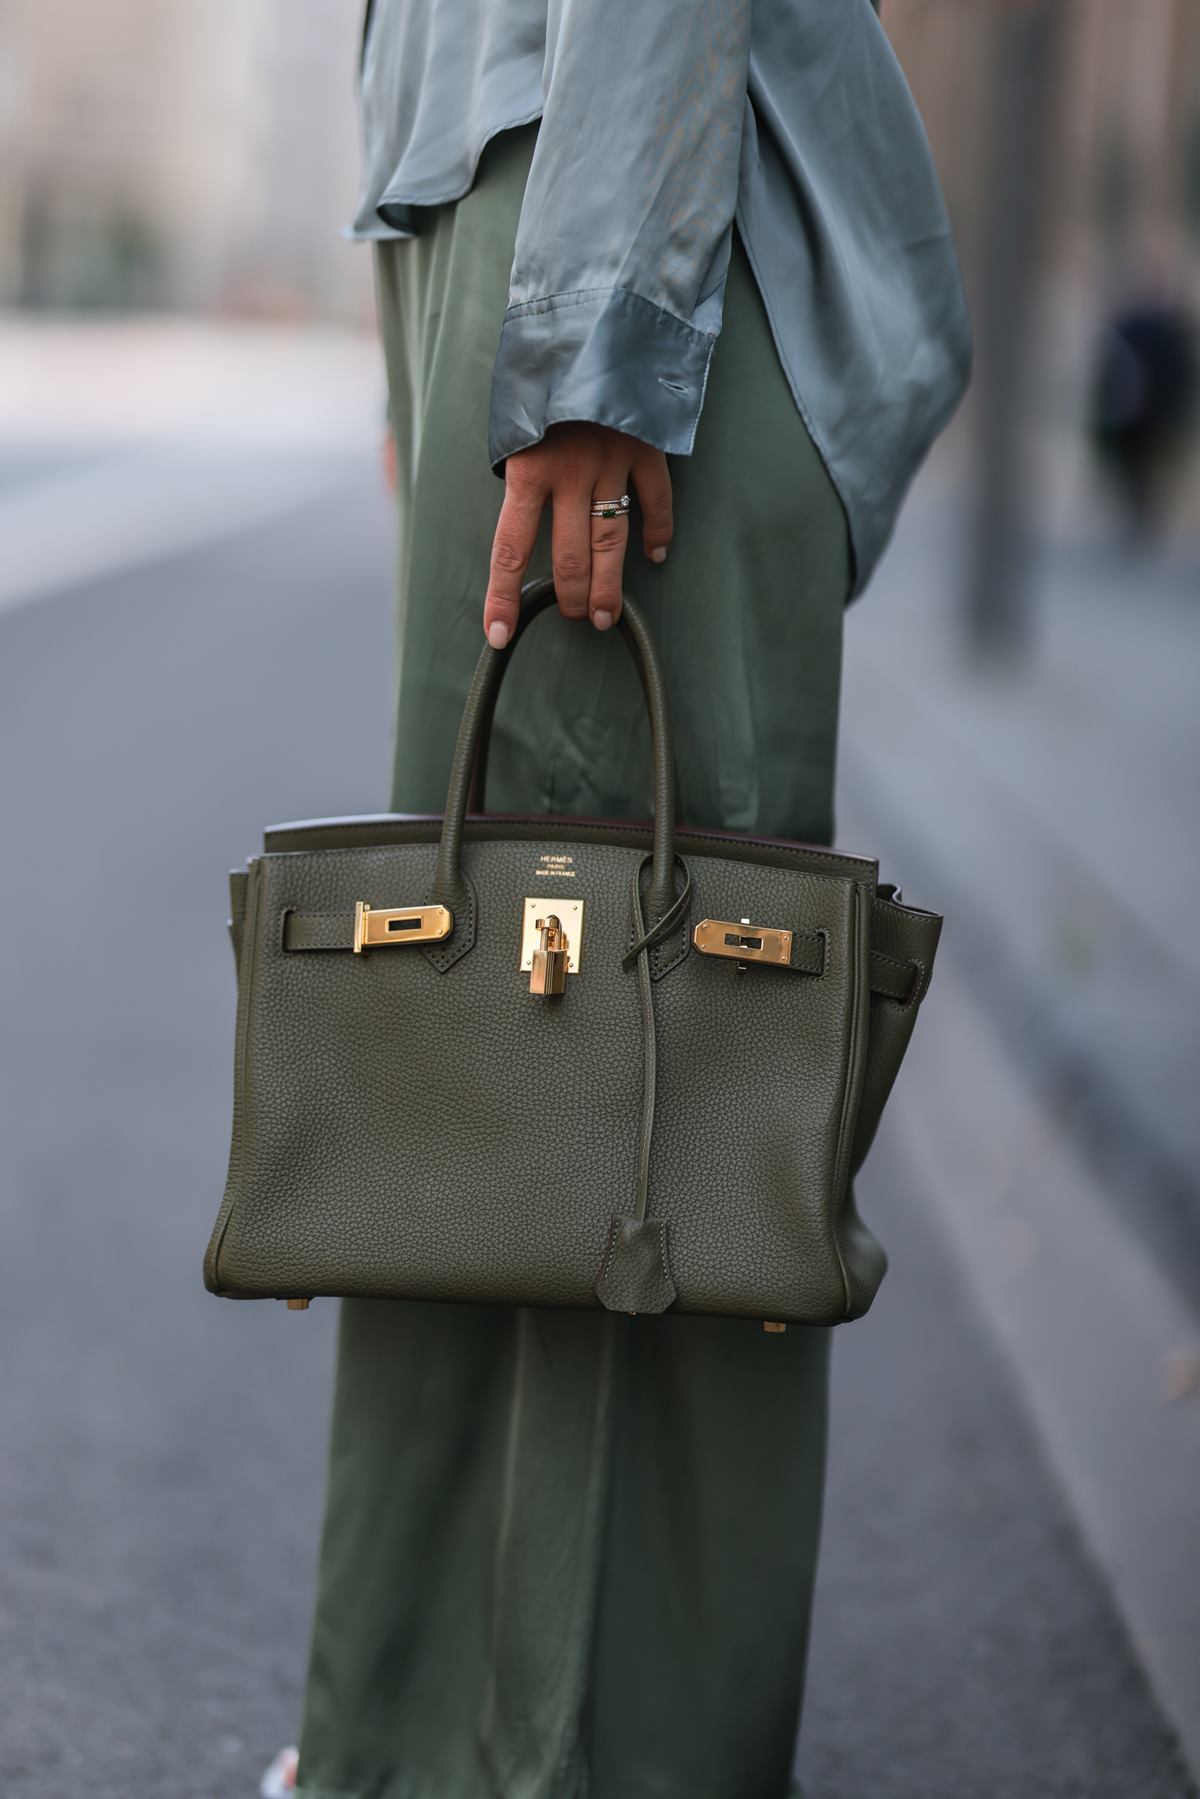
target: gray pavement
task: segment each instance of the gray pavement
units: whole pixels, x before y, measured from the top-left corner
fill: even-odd
[[[800,1763],[812,1799],[1157,1799],[1193,1793],[1169,1729],[1156,1710],[1110,1597],[1035,1437],[1011,1369],[990,1342],[958,1263],[930,1216],[890,1119],[881,1131],[860,1196],[865,1213],[888,1247],[892,1263],[871,1314],[835,1336],[831,1458],[825,1534]]]
[[[959,578],[963,563],[955,530],[967,511],[940,467],[918,488],[875,589],[849,619],[842,747],[844,828],[859,813],[873,838],[886,844],[902,879],[918,882],[948,916],[954,944],[983,1004],[1042,1093],[1091,1156],[1100,1186],[1200,1315],[1200,1108],[1194,1103],[1200,1059],[1200,937],[1193,927],[1194,896],[1200,886],[1200,711],[1194,696],[1200,657],[1200,541],[1138,557],[1096,528],[1043,546],[1034,566],[1038,628],[1031,662],[1012,671],[966,668],[961,645]]]
[[[1200,1146],[1194,1097],[1200,1059],[1199,976],[1190,921],[1200,855],[1194,823],[1200,728],[1191,680],[1200,646],[1200,543],[1186,534],[1141,555],[1114,540],[1103,516],[1076,510],[1070,530],[1044,534],[1032,562],[1037,624],[1032,655],[1015,668],[970,666],[962,653],[957,526],[966,515],[950,454],[920,482],[868,607],[853,615],[848,629],[840,812],[843,840],[870,844],[911,898],[947,913],[940,969],[892,1116],[896,1145],[1023,1397],[1038,1438],[1195,1768],[1200,1768],[1200,1587],[1191,1575],[1200,1545]]]
[[[239,1799],[297,1725],[323,1473],[335,1307],[318,1303],[308,1314],[214,1300],[201,1289],[200,1258],[222,1188],[227,1141],[233,994],[223,880],[275,818],[381,809],[387,789],[391,640],[388,522],[368,464],[350,462],[321,498],[299,470],[304,509],[152,564],[140,563],[0,615],[0,815],[5,821],[5,934],[0,950],[0,1175],[6,1224],[0,1410],[0,1652],[7,1703],[0,1721],[0,1788],[6,1799]],[[1101,1571],[1090,1556],[1010,1366],[976,1309],[916,1173],[899,1124],[889,1120],[861,1195],[893,1258],[873,1314],[837,1335],[831,1476],[802,1765],[813,1799],[1186,1799],[1194,1793]]]

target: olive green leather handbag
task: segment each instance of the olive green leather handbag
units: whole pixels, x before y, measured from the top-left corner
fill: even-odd
[[[533,619],[555,599],[549,581],[528,585],[517,630],[503,652],[484,647],[464,709],[443,817],[364,816],[284,824],[266,830],[263,853],[230,876],[237,996],[233,1124],[227,1186],[203,1264],[206,1287],[230,1298],[354,1295],[736,1315],[769,1321],[830,1324],[864,1314],[886,1269],[886,1254],[857,1212],[853,1188],[928,986],[942,920],[901,904],[868,858],[790,842],[675,825],[675,772],[663,678],[646,621],[627,599],[618,629],[641,674],[653,739],[653,822],[484,814],[481,797],[493,707],[504,670]]]

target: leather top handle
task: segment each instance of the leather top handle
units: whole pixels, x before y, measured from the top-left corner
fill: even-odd
[[[528,582],[522,591],[521,609],[512,638],[501,651],[484,644],[468,694],[453,756],[434,882],[434,897],[458,915],[473,912],[470,890],[462,871],[463,829],[476,759],[485,754],[496,698],[508,661],[525,631],[537,616],[557,601],[552,578]],[[658,921],[674,903],[675,771],[665,685],[655,643],[639,608],[626,597],[616,625],[637,666],[649,716],[652,740],[654,832],[651,878],[647,909],[650,920]]]
[[[490,704],[485,708],[476,754],[472,779],[467,798],[467,815],[487,816],[486,791],[492,722],[492,718],[505,671],[502,667],[500,680],[492,690]],[[674,818],[677,827],[682,813],[682,803],[677,762],[674,766]],[[644,697],[646,693],[645,673],[640,659],[634,658]]]

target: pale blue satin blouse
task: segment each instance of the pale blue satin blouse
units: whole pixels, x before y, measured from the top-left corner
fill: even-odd
[[[470,188],[482,147],[498,131],[540,118],[495,359],[488,452],[494,469],[561,419],[584,419],[613,426],[680,456],[691,452],[718,333],[734,220],[753,268],[791,392],[839,493],[849,522],[858,594],[872,574],[913,474],[964,391],[970,367],[970,330],[951,233],[921,120],[870,0],[368,0],[359,75],[364,177],[349,236],[369,239],[414,236],[424,208],[456,199]]]

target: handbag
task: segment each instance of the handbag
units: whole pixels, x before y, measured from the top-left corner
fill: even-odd
[[[505,670],[528,628],[556,598],[550,580],[528,583],[509,646],[483,649],[465,704],[442,816],[383,814],[279,824],[265,831],[263,853],[230,875],[230,928],[237,973],[233,1122],[226,1188],[203,1263],[206,1288],[227,1298],[282,1298],[297,1310],[321,1295],[716,1314],[762,1319],[771,1328],[854,1319],[868,1310],[888,1264],[884,1249],[857,1212],[853,1188],[928,988],[942,919],[902,903],[870,858],[784,840],[677,825],[675,768],[664,679],[646,619],[627,598],[615,632],[633,654],[650,718],[653,820],[486,814],[482,797],[494,705]]]

